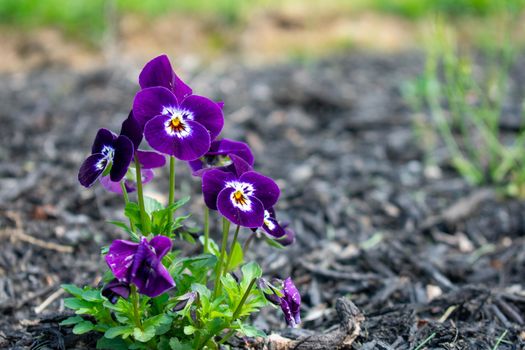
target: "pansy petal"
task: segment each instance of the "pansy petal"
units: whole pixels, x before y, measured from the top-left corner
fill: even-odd
[[[120,135],[123,135],[127,137],[133,142],[134,150],[138,150],[138,148],[142,140],[143,136],[143,128],[134,116],[133,111],[130,112],[126,120],[125,119],[121,126]]]
[[[110,176],[111,180],[116,182],[121,180],[126,174],[134,153],[133,144],[131,140],[125,136],[121,135],[114,141],[115,151],[113,159],[113,164],[110,172]]]
[[[284,236],[278,239],[277,238],[277,242],[284,246],[287,246],[293,244],[295,240],[295,232],[291,229],[283,225],[282,227],[284,228],[285,234]]]
[[[227,181],[235,180],[235,176],[231,173],[216,169],[212,169],[207,171],[203,174],[202,181],[202,190],[203,196],[205,203],[209,208],[213,210],[217,210],[217,198],[221,190],[223,190]]]
[[[233,140],[224,138],[226,139],[217,140],[213,142],[207,155],[235,155],[241,158],[245,161],[250,165],[253,165],[254,161],[254,157],[252,151],[246,143]]]
[[[144,89],[138,92],[135,96],[133,104],[133,112],[136,119],[142,127],[150,120],[158,115],[162,115],[166,108],[177,108],[178,104],[176,97],[171,91],[164,87],[159,87],[158,86]]]
[[[211,140],[215,139],[218,136],[222,129],[224,124],[224,117],[221,108],[213,101],[205,97],[196,95],[190,95],[181,104],[181,109],[187,110],[191,112],[193,116],[193,120],[204,126],[210,133]]]
[[[216,103],[218,107],[222,110],[223,109],[225,104],[224,101],[217,101]]]
[[[147,63],[144,67],[139,76],[139,83],[142,89],[150,87],[161,86],[169,89],[175,94],[177,98],[181,100],[185,97],[192,94],[192,89],[181,80],[174,72],[168,57],[165,55],[160,55]]]
[[[267,233],[269,237],[274,239],[278,239],[282,238],[286,234],[285,230],[281,227],[275,218],[268,217],[268,218],[265,217],[263,226],[262,227],[266,234]]]
[[[294,314],[299,312],[301,301],[301,297],[299,292],[295,285],[290,277],[284,280],[283,289],[284,298],[286,298],[291,310]]]
[[[106,297],[114,305],[118,300],[119,296],[125,299],[128,299],[130,292],[130,287],[128,283],[118,281],[118,279],[114,279],[107,283],[103,288],[101,292],[102,296]]]
[[[245,182],[252,184],[255,190],[253,194],[255,196],[262,202],[265,208],[269,208],[273,206],[277,201],[280,194],[280,190],[276,183],[270,178],[256,172],[252,171],[244,173],[240,176],[239,180]]]
[[[155,250],[155,252],[158,258],[161,259],[169,252],[172,246],[172,242],[171,239],[165,236],[160,235],[152,238],[149,243]]]
[[[105,258],[106,262],[113,273],[115,277],[121,281],[129,282],[129,273],[134,261],[134,255],[136,254],[139,244],[128,241],[122,240],[115,240],[111,245],[109,249],[108,253]]]
[[[81,185],[85,187],[89,187],[101,176],[105,169],[107,165],[107,161],[104,155],[100,153],[95,153],[88,157],[82,164],[79,170],[78,179]]]
[[[150,169],[162,167],[166,164],[165,156],[156,152],[152,151],[137,150],[136,155],[143,169]]]
[[[179,159],[187,161],[196,159],[204,155],[209,148],[210,142],[210,136],[208,132],[203,126],[196,122],[191,120],[185,120],[186,128],[186,135],[180,137],[177,133],[169,134],[166,125],[170,121],[170,117],[166,116],[157,116],[147,123],[145,129],[145,137],[150,146],[157,151],[166,154],[174,156]]]
[[[131,271],[131,282],[137,286],[140,293],[151,297],[158,296],[176,285],[166,268],[162,264],[161,260],[157,256],[150,248],[150,244],[147,242],[146,238],[142,238],[136,253]]]
[[[217,207],[219,212],[225,217],[233,223],[244,227],[253,228],[262,226],[264,219],[264,208],[261,202],[255,196],[247,196],[246,204],[240,207],[235,205],[232,198],[235,191],[233,188],[226,188],[220,192],[217,198]]]
[[[226,167],[225,166],[226,170],[234,173],[239,177],[243,174],[247,172],[253,171],[253,170],[252,166],[247,163],[244,159],[236,155],[232,154],[231,153],[230,158],[232,160],[232,164]]]
[[[100,182],[103,187],[109,192],[120,194],[122,194],[122,190],[120,182],[117,182],[111,181],[109,174],[108,176],[104,176],[100,178]]]
[[[114,133],[107,129],[103,128],[100,128],[97,133],[93,144],[91,154],[98,153],[102,153],[104,146],[112,146],[113,142],[116,138],[117,137]]]
[[[285,299],[281,298],[280,303],[281,309],[285,317],[285,320],[288,326],[292,328],[296,326],[295,319],[293,315],[289,305]]]

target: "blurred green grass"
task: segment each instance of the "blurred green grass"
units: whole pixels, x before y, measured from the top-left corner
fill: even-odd
[[[514,12],[522,11],[525,6],[525,0],[0,0],[0,24],[17,29],[36,29],[46,26],[56,27],[69,35],[95,43],[99,41],[116,14],[125,14],[134,13],[153,19],[157,16],[175,12],[185,15],[191,15],[197,18],[204,17],[218,19],[223,26],[234,26],[250,20],[250,16],[260,9],[278,10],[286,6],[301,6],[314,12],[321,8],[328,9],[339,14],[369,11],[398,15],[410,19],[419,19],[437,12],[451,17],[466,16],[490,16],[509,9]]]

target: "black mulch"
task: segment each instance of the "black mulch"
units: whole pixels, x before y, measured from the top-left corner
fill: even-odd
[[[278,209],[280,218],[291,222],[297,233],[297,244],[284,251],[275,251],[260,243],[254,245],[253,254],[269,276],[293,276],[303,296],[303,329],[285,331],[282,318],[273,308],[262,311],[254,322],[264,329],[293,337],[328,330],[338,322],[333,306],[338,297],[347,296],[366,316],[353,349],[413,349],[425,342],[427,349],[492,349],[500,338],[499,349],[525,348],[525,295],[524,202],[500,199],[492,190],[472,188],[448,167],[445,155],[436,166],[424,166],[424,156],[413,139],[412,115],[401,97],[399,86],[422,68],[422,58],[413,54],[385,56],[357,54],[310,63],[251,69],[235,66],[223,70],[199,71],[189,80],[196,92],[224,100],[227,123],[223,136],[248,141],[256,154],[258,170],[277,179],[284,191]],[[48,67],[37,71],[0,77],[0,311],[0,348],[86,349],[94,344],[94,336],[75,337],[69,330],[56,327],[65,312],[58,290],[60,283],[97,284],[104,266],[98,249],[123,234],[104,221],[121,218],[122,198],[106,193],[98,186],[88,191],[76,182],[76,173],[99,126],[116,130],[127,113],[136,89],[137,70],[119,68],[80,73],[59,67]],[[198,191],[199,183],[189,177],[184,164],[178,164],[178,196]],[[166,197],[166,176],[149,189],[154,196]],[[195,196],[190,208],[196,213],[201,201]]]

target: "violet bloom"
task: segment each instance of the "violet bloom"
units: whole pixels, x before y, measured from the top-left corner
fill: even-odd
[[[241,175],[224,171],[217,169],[212,169],[205,172],[202,178],[202,189],[205,203],[210,209],[217,210],[225,217],[233,223],[239,225],[250,228],[254,228],[262,226],[264,222],[264,212],[265,208],[271,208],[277,201],[281,191],[273,180],[254,171],[248,171],[241,174]]]
[[[102,128],[97,133],[92,148],[92,153],[81,165],[78,175],[79,182],[86,187],[90,187],[110,166],[109,175],[111,181],[118,182],[124,177],[129,166],[134,153],[133,144],[129,138],[123,135],[117,136],[109,130]]]
[[[253,166],[254,158],[249,146],[245,143],[227,139],[223,139],[219,140],[212,141],[208,151],[201,157],[199,159],[188,162],[194,176],[201,176],[207,169],[218,168],[227,171],[231,171],[231,167],[233,166],[231,156],[234,155],[245,161],[250,167]]]
[[[133,105],[134,114],[140,125],[144,127],[144,136],[152,148],[162,153],[170,155],[182,160],[189,161],[197,159],[205,154],[210,146],[210,142],[216,138],[222,129],[224,122],[222,110],[217,103],[205,97],[196,95],[188,95],[188,91],[182,92],[175,87],[171,88],[165,86],[167,81],[161,81],[162,85],[144,88],[136,94]],[[141,74],[141,80],[149,82],[145,84],[141,83],[141,86],[150,86],[155,81],[159,81],[159,72],[152,68],[145,68]]]
[[[293,327],[301,323],[300,312],[301,297],[290,276],[283,282],[283,290],[280,292],[284,295],[280,299],[280,305],[285,317],[288,326]]]
[[[156,152],[150,151],[140,150],[139,147],[143,137],[143,130],[131,111],[128,116],[128,117],[122,124],[120,134],[127,137],[132,141],[134,150],[134,155],[138,160],[141,165],[141,175],[143,184],[150,182],[154,176],[152,169],[162,167],[164,166],[166,162],[164,156]],[[99,180],[105,189],[111,192],[122,194],[122,189],[120,183],[111,180],[109,176],[104,176]],[[136,175],[134,169],[132,171],[128,171],[124,178],[124,183],[128,193],[132,192],[136,190]]]
[[[115,278],[106,284],[103,288],[101,294],[109,300],[113,305],[117,302],[119,297],[126,299],[128,299],[130,292],[130,288],[129,284],[125,282],[121,282]]]
[[[143,237],[139,243],[122,240],[115,240],[111,245],[105,258],[108,265],[116,278],[121,282],[135,284],[139,292],[150,297],[155,297],[174,287],[175,283],[173,279],[166,268],[162,263],[162,258],[171,250],[172,242],[168,237],[162,236],[155,236],[149,241]]]

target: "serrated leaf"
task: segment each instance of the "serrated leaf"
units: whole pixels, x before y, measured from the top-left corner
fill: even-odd
[[[84,320],[82,317],[78,316],[73,316],[66,319],[59,323],[59,325],[63,326],[72,325],[76,324]]]
[[[155,328],[153,327],[144,328],[143,330],[137,327],[135,327],[133,331],[133,336],[135,340],[145,343],[152,339],[155,335]]]
[[[125,338],[127,337],[133,333],[133,327],[131,326],[116,326],[118,327],[114,327],[110,328],[105,332],[104,337],[109,339],[113,339],[117,337],[118,336],[122,336],[120,337]]]
[[[84,321],[77,323],[74,327],[72,331],[73,333],[78,335],[86,333],[94,329],[95,326],[94,325],[92,322],[84,320]]]

